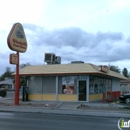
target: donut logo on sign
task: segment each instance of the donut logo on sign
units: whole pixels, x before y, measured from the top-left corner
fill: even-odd
[[[15,23],[12,28],[8,36],[7,40],[8,46],[11,50],[21,52],[25,52],[27,49],[27,42],[23,27],[20,23]]]
[[[16,36],[19,38],[24,38],[24,33],[22,28],[20,27],[18,27],[16,32]]]

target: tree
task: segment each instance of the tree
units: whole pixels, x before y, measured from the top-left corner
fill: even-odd
[[[27,86],[27,80],[25,76],[21,76],[20,79],[20,89],[21,87],[22,86]],[[22,69],[27,66],[30,66],[30,63],[25,63],[27,64],[20,64],[19,68]],[[14,79],[14,83],[15,85],[15,81]]]
[[[27,82],[26,77],[20,77],[20,86],[27,86]],[[20,69],[21,69],[27,66],[30,66],[30,63],[25,63],[27,64],[22,64],[20,65]]]
[[[11,77],[11,72],[12,74],[11,69],[10,67],[6,67],[6,69],[5,74],[4,72],[5,77]]]
[[[0,81],[4,80],[6,77],[11,77],[12,71],[11,73],[11,68],[10,67],[6,67],[6,69],[4,73],[0,76]]]
[[[119,66],[109,65],[109,69],[115,72],[120,73],[121,72],[120,68],[117,67]]]
[[[122,73],[125,77],[129,77],[128,72],[128,71],[125,67],[122,72]]]
[[[128,76],[130,79],[130,73],[129,71]]]
[[[27,66],[30,66],[30,63],[29,62],[25,64],[21,64],[20,66],[20,70],[21,69]]]

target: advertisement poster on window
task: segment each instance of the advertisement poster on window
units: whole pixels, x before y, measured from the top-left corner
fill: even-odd
[[[74,94],[74,77],[70,76],[71,77],[62,77],[62,93],[65,94]]]

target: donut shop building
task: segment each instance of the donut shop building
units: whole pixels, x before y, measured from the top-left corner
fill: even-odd
[[[98,66],[88,63],[81,63],[75,64],[69,63],[71,64],[53,64],[49,65],[31,66],[27,66],[20,70],[20,76],[26,76],[27,78],[27,85],[29,88],[28,99],[31,101],[54,101],[85,102],[89,102],[99,100],[103,99],[102,98],[102,94],[104,93],[107,98],[107,92],[116,92],[120,93],[120,80],[122,80],[126,79],[124,76],[118,73],[112,71],[107,68],[109,67],[103,66]]]

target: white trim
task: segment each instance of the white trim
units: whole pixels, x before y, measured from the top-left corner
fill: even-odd
[[[79,80],[77,79],[76,78],[77,82],[77,101],[79,101],[79,86],[78,83],[79,85]]]
[[[56,101],[58,101],[58,76],[56,76]]]
[[[87,94],[87,96],[86,94],[87,98],[86,102],[89,102],[89,75],[87,75],[87,87],[86,85],[87,91],[86,90]]]
[[[43,98],[43,75],[42,78],[42,87],[41,98],[41,102]]]

